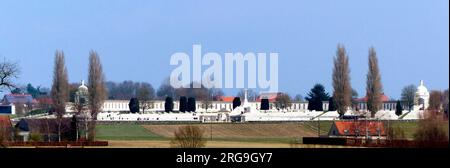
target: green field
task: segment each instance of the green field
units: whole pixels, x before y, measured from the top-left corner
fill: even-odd
[[[401,127],[405,134],[405,137],[409,139],[413,139],[415,133],[418,128],[419,125],[418,122],[405,122],[397,121],[393,121],[389,124],[393,124],[390,126],[395,127]],[[449,125],[448,121],[442,123],[442,125],[446,131],[448,136],[449,130]]]
[[[414,138],[414,134],[416,131],[418,126],[418,122],[404,122],[394,121],[390,123],[390,126],[396,128],[396,127],[400,127],[404,132],[405,133],[405,137],[409,139],[413,139]]]
[[[269,143],[290,143],[294,141],[301,142],[302,136],[316,136],[316,132],[311,128],[303,123],[281,123],[277,124],[269,123],[264,124],[250,123],[241,124],[229,123],[219,123],[217,124],[197,124],[204,132],[204,138],[210,141],[212,136],[212,141],[223,141],[246,142]],[[170,140],[177,128],[187,124],[151,124],[147,125],[129,124],[124,123],[122,124],[105,125],[101,124],[97,125],[97,139],[102,140]]]
[[[320,124],[320,135],[327,135],[333,123],[333,121],[320,121],[320,123],[318,122],[307,122],[303,123],[306,124],[309,128],[310,129],[316,133],[317,134],[319,126]]]
[[[197,125],[204,130],[204,138],[209,140],[218,141],[250,142],[267,143],[290,143],[294,141],[300,143],[303,136],[317,136],[319,122],[298,122],[296,123],[228,123],[206,124],[193,124]],[[177,128],[186,124],[152,124],[144,125],[121,123],[123,124],[105,125],[99,124],[97,127],[97,139],[102,140],[170,140]],[[401,127],[403,130],[407,139],[414,139],[414,134],[418,126],[418,122],[390,121],[389,124],[390,127]],[[320,135],[327,135],[332,125],[333,121],[320,121]],[[447,121],[446,128],[448,132],[448,123]]]
[[[99,140],[163,140],[167,139],[151,132],[144,128],[143,126],[134,124],[128,124],[106,125],[102,125],[98,124],[96,130],[97,130],[96,135],[97,133],[96,138]]]

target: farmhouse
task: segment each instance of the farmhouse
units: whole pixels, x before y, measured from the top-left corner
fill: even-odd
[[[386,132],[385,128],[384,123],[379,121],[361,120],[358,120],[354,121],[335,121],[332,126],[328,134],[329,137],[353,138],[370,139],[385,139],[386,137]]]

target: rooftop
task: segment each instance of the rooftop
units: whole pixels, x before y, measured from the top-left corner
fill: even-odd
[[[383,122],[377,121],[357,120],[359,121],[336,121],[334,122],[329,134],[331,135],[352,136],[360,135],[362,136],[366,135],[365,131],[367,130],[368,131],[368,135],[375,136],[382,135],[380,136],[385,136],[386,134],[384,124]],[[337,131],[338,132],[333,132],[333,131]]]

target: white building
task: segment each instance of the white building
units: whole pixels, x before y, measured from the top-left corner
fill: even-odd
[[[423,110],[427,108],[428,108],[429,104],[429,99],[430,95],[427,88],[424,85],[423,79],[422,81],[421,79],[420,84],[417,88],[417,90],[415,96],[414,107],[413,109],[417,111],[418,110]]]
[[[233,106],[232,102],[220,101],[212,101],[208,109],[203,105],[202,101],[196,101],[196,112],[204,112],[209,113],[222,111],[228,111],[228,112],[232,111]],[[129,112],[129,104],[130,100],[106,100],[102,107],[102,112]],[[291,107],[285,110],[279,110],[282,111],[286,111],[290,112],[299,111],[307,111],[308,106],[308,102],[292,102]],[[145,113],[146,112],[161,112],[165,111],[165,101],[161,100],[155,100],[151,102],[153,103],[152,108],[146,109]],[[248,106],[259,110],[261,103],[259,102],[247,102]],[[174,106],[173,111],[179,111],[179,101],[174,101]],[[270,111],[279,111],[274,104],[270,104]],[[72,111],[70,107],[68,107],[67,110]]]
[[[290,107],[283,109],[278,109],[274,102],[269,102],[269,110],[260,110],[261,105],[261,101],[248,101],[246,94],[242,105],[234,109],[232,101],[233,97],[229,97],[220,101],[214,101],[207,103],[210,104],[207,109],[202,101],[196,101],[195,108],[195,112],[179,113],[179,101],[173,101],[173,110],[167,114],[165,111],[165,100],[155,100],[151,102],[151,106],[144,111],[135,114],[130,113],[129,106],[130,100],[106,100],[102,107],[102,112],[98,116],[98,120],[111,121],[200,121],[204,122],[215,121],[237,121],[294,121],[317,120],[333,120],[338,119],[339,115],[336,111],[327,112],[329,108],[329,101],[323,101],[323,111],[308,111],[308,101],[292,102]],[[399,116],[395,115],[395,101],[388,101],[388,97],[384,95],[383,108],[377,113],[376,118],[383,119],[399,119]],[[422,81],[416,92],[417,102],[421,102],[423,106],[428,107],[429,94]],[[76,96],[79,99],[87,96],[88,90],[83,81]],[[407,119],[418,119],[415,111],[406,116]],[[357,105],[363,112],[365,109],[365,101],[360,101]],[[68,103],[66,110],[69,112],[74,112],[73,103]],[[417,103],[417,108],[421,104]],[[80,102],[78,99],[76,102]],[[348,110],[351,112],[354,110]]]

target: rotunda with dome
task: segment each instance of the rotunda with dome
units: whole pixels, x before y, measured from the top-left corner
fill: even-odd
[[[417,88],[417,90],[415,94],[414,105],[414,110],[423,110],[427,108],[428,108],[429,102],[429,97],[430,95],[427,88],[424,85],[423,79],[422,81],[421,79],[420,84]]]
[[[75,96],[75,101],[78,103],[83,103],[83,104],[87,102],[88,98],[88,88],[85,84],[83,79],[81,82],[81,84],[78,89]]]

